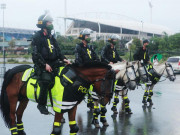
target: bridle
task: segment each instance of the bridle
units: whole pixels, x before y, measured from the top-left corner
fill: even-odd
[[[169,78],[172,76],[176,77],[172,68],[172,65],[168,64],[165,63],[165,67],[161,75],[160,73],[160,76],[162,76],[165,70],[166,70],[167,74],[168,75],[164,77]],[[169,73],[167,68],[170,67],[172,69],[173,73],[173,75],[172,75]],[[155,68],[154,70],[156,71]]]
[[[148,74],[148,73],[145,67],[146,66],[142,66],[140,67],[139,63],[140,65],[140,61],[138,61],[138,66],[137,71],[134,72],[137,73],[138,71],[139,77],[145,75],[146,75],[147,78]],[[140,72],[140,68],[143,68],[145,72],[146,73],[142,75]]]
[[[130,81],[135,81],[136,83],[136,73],[133,65],[129,66],[128,67],[127,65],[126,70],[122,78],[123,81],[125,76],[126,75],[128,79],[128,81],[126,82],[125,83],[126,86]],[[134,73],[135,77],[134,79],[131,79],[128,74],[128,68],[132,68]]]

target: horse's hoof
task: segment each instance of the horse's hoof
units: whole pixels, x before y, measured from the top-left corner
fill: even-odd
[[[130,108],[126,108],[125,110],[126,114],[132,114],[132,112]]]
[[[119,113],[119,117],[120,116],[124,115],[125,112],[124,111],[120,111]]]
[[[145,105],[147,105],[147,101],[144,99],[143,98],[142,103]]]
[[[65,123],[65,118],[62,118],[61,121],[61,123]]]
[[[23,131],[18,131],[18,135],[26,135],[26,133],[22,130]]]
[[[112,112],[114,112],[114,114],[118,114],[118,111],[117,110]]]
[[[126,114],[133,114],[131,110],[130,112],[126,112]]]
[[[91,124],[94,124],[96,127],[96,124],[99,125],[99,123],[98,119],[93,119]]]
[[[152,99],[148,98],[147,101],[147,103],[148,101],[150,105],[153,105]]]
[[[114,105],[111,109],[113,112],[117,111],[117,109]]]
[[[106,121],[105,123],[104,121],[103,126],[109,126],[109,125]]]
[[[100,125],[98,124],[94,124],[95,126],[95,128],[100,128]]]

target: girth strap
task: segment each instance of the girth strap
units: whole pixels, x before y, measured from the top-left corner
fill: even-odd
[[[35,99],[38,104],[37,91],[37,80],[35,84],[33,84],[31,83],[32,86],[34,86],[34,92],[35,90],[34,95]]]
[[[53,102],[51,88],[49,91],[49,96],[51,104],[51,107],[53,107]]]

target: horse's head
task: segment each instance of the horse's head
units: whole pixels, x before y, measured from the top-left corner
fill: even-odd
[[[114,87],[115,78],[116,72],[112,69],[110,70],[108,70],[105,75],[102,79],[103,80],[98,80],[95,82],[94,83],[94,87],[99,96],[100,102],[102,105],[106,105],[109,101],[110,102],[111,99],[113,95]]]
[[[148,79],[148,74],[145,68],[141,63],[140,61],[135,61],[131,63],[134,65],[135,71],[137,78],[137,83],[141,82],[140,81],[141,79],[142,82],[146,82]]]
[[[127,61],[127,65],[125,69],[124,74],[122,77],[123,80],[127,88],[131,89],[129,90],[134,90],[136,87],[136,75],[135,70],[133,65],[132,65],[128,62]]]
[[[79,75],[83,78],[87,80],[88,80],[89,84],[92,84],[95,92],[97,93],[100,100],[100,102],[102,105],[106,105],[109,102],[113,95],[114,85],[116,72],[112,69],[112,67],[106,64],[98,62],[94,62],[92,63],[88,63],[80,68],[76,68],[80,73]]]
[[[165,63],[165,72],[164,73],[167,77],[167,79],[168,77],[170,81],[175,81],[176,77],[174,73],[174,71],[171,64],[167,63],[169,64]]]

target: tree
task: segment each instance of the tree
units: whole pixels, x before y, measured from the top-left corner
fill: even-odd
[[[9,41],[9,43],[8,43],[11,49],[12,50],[15,46],[15,39],[11,39],[13,40]]]

